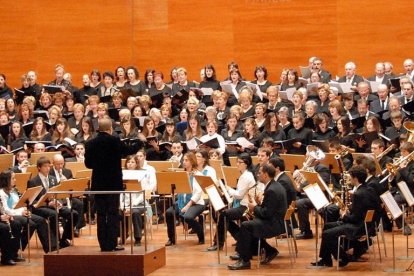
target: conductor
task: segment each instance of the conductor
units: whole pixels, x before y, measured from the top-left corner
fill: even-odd
[[[98,133],[96,137],[86,143],[85,160],[86,167],[92,169],[92,176],[91,191],[123,191],[121,160],[122,153],[126,155],[137,153],[140,144],[136,144],[127,146],[122,143],[118,137],[112,136],[112,124],[111,120],[107,118],[99,119],[98,126]],[[102,252],[117,251],[125,249],[117,246],[118,214],[119,203],[120,194],[105,194],[103,195],[95,195],[95,204],[97,212],[97,234],[100,247]]]

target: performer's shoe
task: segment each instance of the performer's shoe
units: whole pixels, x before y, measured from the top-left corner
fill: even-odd
[[[205,240],[203,239],[204,240],[199,240],[198,244],[201,245],[205,244]]]
[[[313,237],[313,233],[311,232],[303,232],[301,233],[297,235],[296,234],[296,238],[297,240],[304,239],[312,239]]]
[[[240,260],[240,255],[237,253],[234,254],[236,255],[230,255],[230,257],[228,257],[232,260]]]
[[[112,251],[121,251],[125,250],[125,248],[120,246],[115,247]]]
[[[74,237],[79,237],[80,235],[80,233],[78,229],[75,229],[74,232]]]
[[[5,261],[1,261],[1,264],[7,266],[15,266],[16,264],[16,262],[12,260],[9,260]]]
[[[342,257],[339,261],[339,267],[345,267],[350,261],[348,257],[346,256]]]
[[[68,240],[64,239],[62,239],[59,243],[59,247],[62,249],[70,246],[70,242]]]
[[[175,244],[176,243],[170,240],[168,240],[166,244],[165,242],[165,246],[171,246]]]
[[[25,262],[26,261],[25,258],[19,256],[15,258],[12,260],[15,262]]]
[[[280,253],[276,250],[268,254],[267,252],[266,255],[264,259],[260,262],[260,264],[265,265],[270,263],[270,262]]]
[[[134,246],[141,246],[141,240],[136,239],[134,243]]]
[[[214,245],[212,246],[207,248],[207,251],[217,251],[218,247],[220,249],[218,250],[223,250],[223,245],[217,246],[218,245]]]
[[[319,261],[315,262],[311,262],[311,265],[314,266],[328,267],[332,267],[333,265],[332,260],[328,260],[320,259]]]
[[[246,262],[241,259],[234,264],[228,265],[228,269],[233,270],[240,270],[249,269],[251,268],[251,264],[250,261],[248,261]]]
[[[410,227],[411,226],[405,225],[403,229],[403,235],[406,236],[412,235],[412,231]]]

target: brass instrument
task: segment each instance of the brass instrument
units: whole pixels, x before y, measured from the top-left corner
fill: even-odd
[[[337,154],[335,156],[341,175],[340,183],[342,191],[341,190],[342,195],[342,199],[337,193],[334,193],[334,198],[332,198],[332,201],[337,204],[341,210],[346,211],[348,204],[350,204],[349,190],[353,189],[352,188],[351,177],[349,173],[347,171],[344,164],[342,158],[347,154]]]
[[[348,210],[348,206],[346,202],[342,199],[341,198],[340,194],[336,193],[334,193],[334,197],[332,198],[332,202],[337,204],[341,211],[346,211]],[[346,196],[342,195],[343,198],[347,198],[349,197],[349,193],[348,192]]]
[[[390,146],[377,156],[375,157],[377,161],[378,160],[379,161],[380,160],[386,155],[394,149],[395,149],[396,145],[395,144],[391,144]]]
[[[301,171],[310,172],[315,172],[314,168],[315,167],[311,166],[314,162],[315,161],[323,160],[325,157],[325,153],[317,147],[312,145],[308,145],[306,148],[306,156],[305,160],[301,169],[297,170],[294,171],[292,175],[294,180],[296,184],[296,190],[299,191],[301,186],[307,181],[303,174],[302,175]]]
[[[414,122],[412,121],[406,121],[403,123],[403,127],[408,131],[408,135],[406,141],[408,142],[412,142],[413,144],[414,140]]]
[[[335,159],[338,159],[340,157],[344,157],[350,153],[354,153],[355,151],[355,149],[348,147],[344,145],[341,145],[341,150],[335,155]]]
[[[402,156],[396,160],[392,163],[388,163],[386,164],[386,168],[383,172],[383,174],[388,171],[388,175],[383,178],[380,182],[381,183],[388,179],[388,181],[391,176],[395,176],[400,167],[403,163],[407,163],[413,160],[414,160],[414,151],[404,157]]]

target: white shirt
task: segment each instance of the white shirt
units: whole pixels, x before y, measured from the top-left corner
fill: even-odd
[[[12,209],[8,206],[7,202],[10,196],[2,189],[0,189],[0,196],[5,213],[10,216],[22,216],[25,209],[26,208],[22,207],[17,209]],[[13,207],[18,203],[16,202],[14,202]]]
[[[238,180],[237,184],[237,188],[236,190],[230,187],[228,187],[228,191],[230,196],[232,196],[236,199],[241,200],[239,204],[247,207],[249,202],[248,195],[249,189],[255,186],[256,182],[253,175],[250,171],[247,170],[243,172]],[[253,190],[255,189],[250,189]]]
[[[59,173],[59,171],[57,171],[53,166],[53,168],[55,175],[56,180],[57,178],[57,183],[59,183],[63,180],[67,180],[67,179],[63,174],[63,172]],[[60,174],[62,174],[62,178],[61,178]]]
[[[47,176],[46,177],[44,176],[40,173],[38,175],[42,182],[43,186],[46,190],[49,190],[50,186],[50,184],[49,180]]]
[[[202,194],[203,192],[201,187],[198,183],[195,177],[193,177],[192,184],[192,195],[191,200],[196,204],[201,205],[205,205],[204,198],[203,200]],[[198,171],[194,174],[197,175],[204,175],[200,172]]]

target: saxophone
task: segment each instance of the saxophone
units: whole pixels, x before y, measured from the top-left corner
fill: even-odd
[[[6,216],[6,220],[5,223],[7,224],[9,231],[11,239],[15,238],[14,237],[12,233],[12,231],[10,221],[13,218],[5,213],[5,209],[2,201],[0,197],[0,216],[4,215]]]
[[[248,189],[247,194],[248,199],[249,203],[255,203],[258,205],[262,204],[261,203],[261,200],[258,199],[261,198],[262,193],[256,191],[257,184],[256,184],[254,185]],[[245,220],[249,221],[254,219],[254,212],[249,210],[249,208],[247,208],[244,213],[243,216],[245,219]],[[252,196],[251,191],[254,187],[254,193]]]

